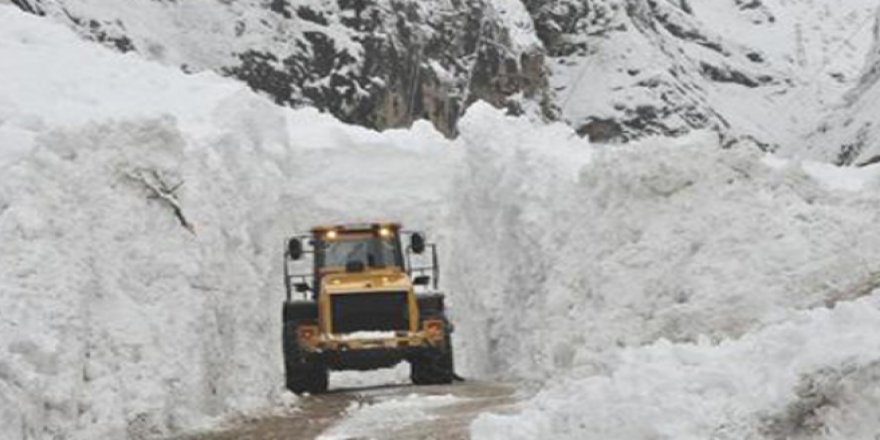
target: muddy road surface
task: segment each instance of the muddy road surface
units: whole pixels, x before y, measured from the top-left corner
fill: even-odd
[[[303,397],[295,410],[283,415],[275,415],[238,422],[224,430],[183,437],[182,440],[298,440],[302,439],[339,440],[387,439],[391,440],[430,439],[469,439],[469,424],[482,412],[509,412],[513,404],[525,396],[514,385],[475,381],[467,381],[451,385],[431,386],[392,385],[332,390],[327,394]]]

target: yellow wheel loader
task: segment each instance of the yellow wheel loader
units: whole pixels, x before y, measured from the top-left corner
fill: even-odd
[[[296,393],[320,393],[327,390],[329,370],[369,370],[394,366],[403,361],[410,362],[412,383],[417,384],[446,384],[455,379],[451,338],[453,328],[447,319],[444,308],[444,296],[436,291],[439,272],[436,245],[426,243],[423,233],[402,230],[398,223],[377,223],[319,226],[289,239],[284,254],[284,277],[286,297],[283,307],[283,345],[287,388]],[[294,266],[307,264],[310,259],[311,267],[307,272],[291,273]]]

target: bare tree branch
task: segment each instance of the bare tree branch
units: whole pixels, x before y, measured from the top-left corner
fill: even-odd
[[[150,191],[150,198],[157,199],[163,202],[171,209],[181,225],[191,233],[195,234],[195,226],[186,218],[176,192],[184,183],[182,180],[174,184],[169,184],[159,171],[155,170],[135,169],[124,173],[127,178],[141,184]]]

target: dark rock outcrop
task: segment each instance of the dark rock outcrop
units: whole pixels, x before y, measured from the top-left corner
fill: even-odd
[[[554,117],[541,44],[523,47],[512,37],[505,11],[496,11],[490,0],[454,0],[449,9],[447,2],[400,0],[338,0],[334,2],[296,2],[285,0],[257,0],[242,2],[217,2],[209,12],[228,15],[229,23],[217,22],[214,27],[235,27],[232,36],[219,33],[206,34],[203,38],[230,38],[231,58],[207,58],[196,42],[187,50],[202,63],[188,62],[186,53],[176,59],[165,59],[182,51],[172,39],[158,43],[153,35],[130,37],[126,27],[139,18],[135,13],[114,16],[101,9],[68,8],[64,5],[81,6],[74,0],[47,3],[42,0],[16,0],[20,8],[35,13],[45,8],[53,17],[69,23],[84,36],[122,51],[134,50],[161,61],[175,63],[190,72],[208,68],[242,80],[254,89],[267,94],[280,104],[293,106],[311,105],[331,113],[343,121],[378,129],[409,126],[416,119],[429,119],[439,131],[453,137],[457,121],[468,104],[481,99],[516,114],[537,107],[544,118]],[[188,5],[153,0],[168,17],[183,13]]]
[[[582,134],[595,141],[625,142],[652,134],[679,135],[694,129],[712,129],[726,136],[736,136],[727,118],[715,105],[708,89],[716,84],[741,86],[749,89],[778,84],[773,68],[755,67],[765,60],[759,49],[743,47],[725,40],[721,35],[715,33],[696,17],[689,1],[647,0],[596,0],[584,2],[565,0],[525,0],[534,19],[537,31],[550,57],[548,65],[554,76],[575,78],[571,82],[559,84],[556,88],[562,97],[562,116]],[[581,96],[598,96],[605,103],[585,105],[575,101]],[[589,72],[602,71],[603,77],[588,77]],[[593,65],[597,62],[605,63],[600,70]]]
[[[11,0],[12,3],[24,11],[30,13],[38,15],[44,15],[44,13],[37,3],[36,1],[28,0]]]

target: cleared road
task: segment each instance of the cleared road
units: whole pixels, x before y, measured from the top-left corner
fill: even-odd
[[[468,439],[468,428],[471,421],[482,412],[503,412],[521,398],[513,385],[507,384],[468,381],[445,386],[425,386],[397,385],[335,390],[323,395],[303,397],[298,409],[290,414],[263,418],[243,422],[225,431],[186,437],[185,440],[263,440],[316,439],[324,440],[373,439],[406,440],[415,439]]]

